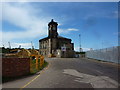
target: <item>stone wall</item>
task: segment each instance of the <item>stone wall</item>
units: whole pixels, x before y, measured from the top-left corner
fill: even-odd
[[[30,58],[2,58],[2,76],[5,77],[15,77],[29,74],[30,72]]]

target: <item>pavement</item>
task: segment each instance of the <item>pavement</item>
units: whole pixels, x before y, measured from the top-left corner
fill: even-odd
[[[26,76],[22,78],[12,81],[7,82],[2,84],[2,88],[38,88],[118,88],[118,69],[117,64],[112,64],[105,62],[96,61],[91,59],[79,58],[45,58],[46,61],[49,62],[48,68],[47,66],[44,70],[43,70],[39,72],[34,75],[30,76]]]

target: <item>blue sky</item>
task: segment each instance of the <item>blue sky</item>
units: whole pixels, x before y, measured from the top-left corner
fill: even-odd
[[[0,34],[2,34],[2,41],[1,46],[3,45],[8,48],[8,41],[10,41],[12,47],[17,47],[20,45],[25,48],[31,48],[31,46],[30,42],[32,41],[36,49],[37,48],[39,47],[39,42],[38,44],[39,39],[46,37],[48,33],[48,24],[53,18],[59,24],[58,27],[58,31],[60,36],[63,36],[72,39],[73,44],[74,42],[75,50],[78,51],[79,49],[79,34],[81,34],[81,40],[82,48],[85,50],[89,50],[90,48],[97,49],[115,46],[118,46],[118,35],[120,32],[118,32],[118,3],[116,2],[44,2],[19,2],[15,3],[2,3],[2,30]]]

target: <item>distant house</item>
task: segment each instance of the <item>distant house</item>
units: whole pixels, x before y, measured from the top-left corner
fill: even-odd
[[[41,54],[47,57],[51,56],[58,57],[74,57],[75,52],[74,51],[74,44],[70,42],[72,41],[71,39],[60,36],[59,35],[57,31],[57,24],[58,26],[57,22],[54,22],[52,18],[51,22],[49,22],[48,27],[48,37],[46,37],[44,38],[39,40],[39,50],[40,54]]]

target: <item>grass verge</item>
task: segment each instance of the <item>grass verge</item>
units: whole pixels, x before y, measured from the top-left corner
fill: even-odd
[[[44,63],[42,67],[41,68],[39,64],[38,66],[38,70],[36,70],[36,67],[33,67],[30,73],[32,75],[36,73],[44,68],[48,66],[48,62],[44,61]]]

